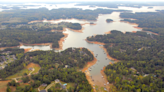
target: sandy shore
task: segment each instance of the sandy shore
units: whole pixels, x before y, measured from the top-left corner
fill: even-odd
[[[144,29],[139,27],[138,28],[138,24],[129,22],[127,21],[119,21],[122,22],[127,23],[131,25],[133,25],[134,28],[139,29]]]
[[[109,32],[105,32],[105,34],[111,34],[111,31],[107,31]]]
[[[64,34],[64,38],[63,36],[58,42],[59,44],[59,48],[55,48],[55,50],[62,50],[63,44],[64,39],[67,38],[68,34],[66,33],[62,33]]]
[[[116,63],[120,61],[118,60],[114,58],[113,58],[108,54],[107,49],[102,46],[99,47],[102,48],[105,52],[107,54],[107,58],[113,60],[115,64]],[[101,73],[104,77],[104,79],[106,83],[108,82],[106,74],[104,72],[105,68],[104,66],[102,71],[101,69]],[[110,87],[113,86],[113,85],[109,83],[106,87],[109,92],[111,90]],[[109,62],[109,64],[112,64],[112,62]]]
[[[86,21],[88,20],[80,19],[70,18],[72,19],[62,19],[50,20],[45,19],[41,20],[37,20],[28,22],[28,24],[34,23],[37,22],[41,22],[45,21],[53,23],[54,21],[69,20],[73,20],[73,19],[81,21]],[[55,24],[56,23],[54,23],[54,24]]]
[[[119,21],[122,22],[127,23],[134,26],[138,26],[138,24],[129,22],[127,21]]]
[[[155,35],[159,35],[159,34],[149,31],[144,31],[143,29],[143,32],[147,32]]]
[[[135,23],[131,23],[126,21],[121,21],[119,22],[124,22],[129,24],[134,25],[134,28],[139,29],[144,29],[142,28],[137,26],[139,25]],[[151,33],[155,35],[160,35],[158,34],[153,32],[141,30],[144,32],[147,32]],[[136,31],[131,31],[134,33],[136,33]]]
[[[28,52],[33,48],[26,48],[28,49],[24,49],[24,53]]]
[[[88,69],[91,66],[95,64],[97,60],[96,60],[96,58],[92,61],[92,63],[91,64],[87,64],[87,66],[82,71],[85,72],[87,80],[89,81],[90,84],[92,85],[92,88],[94,83],[93,83],[92,79],[91,80],[90,74],[89,72]],[[100,46],[100,48],[102,48],[105,52],[107,54],[108,59],[110,59],[116,62],[115,63],[119,62],[119,60],[117,60],[117,59],[113,58],[107,52],[106,48],[104,48],[103,46]],[[104,73],[105,67],[103,67],[103,70],[100,71],[103,77],[104,76],[104,79],[106,83],[108,82],[106,74]],[[86,40],[87,42],[89,42],[89,43],[94,43],[94,44],[101,44],[101,45],[105,45],[105,43],[100,43],[100,42],[92,42],[92,41],[88,41]],[[107,90],[110,90],[110,87],[112,84],[108,84],[108,85],[106,85]],[[110,62],[109,64],[112,64],[112,62]],[[94,56],[94,53],[91,51]],[[94,60],[96,60],[95,62]],[[96,90],[94,90],[96,92]],[[86,72],[85,71],[86,71]],[[103,86],[103,85],[102,85]]]
[[[105,45],[105,43],[103,43],[95,41],[88,41],[86,38],[85,41],[87,41],[89,43],[97,44],[101,45]]]
[[[81,30],[75,30],[70,28],[66,28],[68,29],[75,32],[83,33],[84,28],[83,26]]]
[[[101,69],[101,73],[104,78],[105,82],[107,83],[108,82],[106,74],[104,73],[105,69],[105,68],[104,66],[102,71]],[[109,83],[109,84],[106,85],[107,90],[110,91],[110,86],[113,85]],[[110,64],[112,64],[111,62]]]
[[[51,45],[53,43],[43,43],[31,44],[20,43],[20,46],[26,45],[30,46],[29,45],[31,46],[36,45]]]
[[[16,48],[20,46],[14,46],[12,47],[0,47],[0,50],[3,50],[7,48]]]
[[[94,57],[94,59],[86,64],[86,65],[82,70],[82,72],[84,72],[86,76],[87,81],[88,79],[89,84],[91,84],[92,88],[94,87],[94,85],[93,87],[94,83],[91,78],[90,75],[90,71],[89,73],[88,68],[94,65],[95,63],[96,65],[97,59]],[[92,54],[94,56],[94,53],[92,51],[88,49]],[[96,90],[93,91],[96,92]]]
[[[122,19],[128,19],[132,20],[136,20],[138,19],[128,18],[119,18]]]
[[[113,58],[108,54],[107,49],[102,46],[99,47],[102,48],[105,52],[107,54],[107,58],[114,61],[115,63],[120,61],[118,60],[114,58]]]
[[[32,46],[39,45],[37,46],[42,45],[50,45],[50,48],[52,48],[52,43],[42,43],[32,44],[20,43],[20,45],[19,46],[9,47],[1,47],[0,50],[2,50],[8,48],[14,48],[19,47],[24,45],[28,46]],[[58,41],[59,45],[59,48],[54,48],[57,50],[62,50],[63,44],[62,44],[64,40],[68,35],[67,33],[63,33],[64,37],[63,37]],[[25,53],[31,51],[31,50],[34,51],[38,51],[40,49],[36,49],[32,50],[32,48],[28,48],[24,49],[25,51],[24,50]]]
[[[132,33],[136,33],[138,31],[132,31]]]
[[[139,27],[137,27],[139,26],[134,26],[134,28],[139,29],[144,29]]]
[[[55,48],[55,50],[62,50],[63,44],[62,44],[64,40],[68,35],[67,33],[63,33],[64,37],[63,37],[58,41],[59,45],[59,48]],[[50,48],[52,48],[52,43],[46,43],[34,44],[30,44],[20,43],[20,46],[25,45],[30,45],[28,46],[35,45],[50,45]],[[32,48],[23,49],[26,51],[24,52],[26,52],[30,51]],[[35,49],[31,51],[36,51],[40,49]]]

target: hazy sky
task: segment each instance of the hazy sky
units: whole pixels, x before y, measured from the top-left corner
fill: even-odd
[[[134,2],[138,1],[136,2],[141,1],[145,1],[143,2],[149,1],[147,2],[152,1],[163,1],[164,3],[164,0],[0,0],[0,2],[63,2],[76,1],[74,2],[83,1],[136,1]]]

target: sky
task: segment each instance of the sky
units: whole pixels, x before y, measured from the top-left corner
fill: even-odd
[[[74,2],[83,1],[136,1],[134,2],[138,1],[136,2],[143,1],[141,2],[145,1],[143,2],[156,1],[160,1],[164,2],[164,0],[0,0],[0,2],[69,2],[76,1]]]

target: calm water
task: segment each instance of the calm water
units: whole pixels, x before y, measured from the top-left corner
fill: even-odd
[[[50,45],[46,45],[45,47],[45,45],[41,46],[27,46],[23,45],[19,47],[22,49],[26,49],[31,48],[30,52],[31,51],[36,50],[44,50],[42,51],[52,50],[50,47]]]
[[[19,7],[21,9],[32,9],[47,8],[49,10],[63,8],[76,8],[84,10],[93,10],[101,8],[101,9],[105,9],[118,10],[131,10],[133,13],[138,12],[155,12],[157,10],[164,10],[164,6],[151,6],[154,8],[147,8],[150,6],[144,6],[140,8],[130,7],[119,6],[118,8],[114,8],[102,7],[97,6],[93,7],[88,6],[90,5],[81,6],[77,5],[79,3],[75,3],[61,4],[53,4],[37,3],[26,3],[24,4],[0,4],[0,11],[8,10],[12,10],[14,6],[15,7]],[[1,6],[6,7],[9,9],[2,9]]]
[[[113,30],[119,30],[123,32],[127,32],[138,31],[138,29],[134,28],[133,25],[127,24],[129,23],[120,22],[121,18],[119,17],[120,13],[121,12],[114,12],[111,14],[99,15],[99,16],[96,22],[93,22],[97,25],[93,25],[87,24],[82,26],[84,27],[83,33],[74,32],[68,29],[63,33],[68,33],[68,36],[63,43],[63,50],[64,50],[71,47],[77,47],[75,48],[82,47],[87,48],[91,50],[94,54],[97,59],[98,60],[96,64],[91,67],[91,69],[90,73],[92,77],[95,81],[96,86],[97,85],[99,84],[103,85],[104,81],[101,76],[102,76],[100,72],[103,67],[106,66],[111,62],[113,63],[113,61],[108,59],[106,54],[102,48],[99,47],[102,45],[92,44],[85,41],[85,40],[87,37],[99,34],[103,35],[106,32]],[[50,46],[32,46],[33,49],[50,50],[51,50]],[[106,23],[106,19],[109,18],[114,20],[114,22],[108,23]],[[29,46],[22,46],[19,48],[32,48]],[[81,23],[81,21],[74,20],[77,21],[75,22]]]
[[[93,44],[86,42],[85,39],[90,36],[97,34],[101,34],[102,35],[106,32],[113,30],[119,30],[123,32],[127,31],[129,32],[133,31],[137,31],[139,29],[136,29],[131,25],[127,23],[121,22],[120,21],[120,16],[119,18],[120,12],[113,12],[112,14],[100,15],[95,23],[97,25],[91,25],[87,24],[83,26],[85,28],[82,33],[73,32],[73,31],[66,29],[68,30],[64,33],[68,33],[68,36],[63,43],[63,50],[68,48],[71,47],[84,47],[89,49],[93,52],[97,59],[98,60],[96,64],[91,67],[91,69],[90,74],[91,74],[93,79],[94,79],[96,83],[94,84],[98,84],[103,83],[103,79],[100,77],[102,76],[100,72],[103,67],[108,65],[109,63],[114,61],[107,59],[107,55],[105,54],[103,49],[99,47],[102,45]],[[116,22],[106,23],[106,19],[108,18],[112,19]]]

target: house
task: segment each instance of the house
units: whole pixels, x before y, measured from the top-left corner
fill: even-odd
[[[62,88],[65,89],[66,89],[66,86],[65,85],[61,85]]]
[[[38,91],[41,92],[48,92],[45,90],[40,90],[42,91]]]
[[[69,66],[70,65],[65,65],[65,68],[68,68]]]
[[[60,81],[61,80],[57,79],[56,78],[55,83],[59,83]]]
[[[61,84],[62,83],[59,83],[62,88],[62,89],[66,89],[66,86]]]
[[[29,70],[30,71],[34,70],[34,68],[30,67]]]
[[[40,86],[42,86],[46,87],[48,85],[44,83]]]

